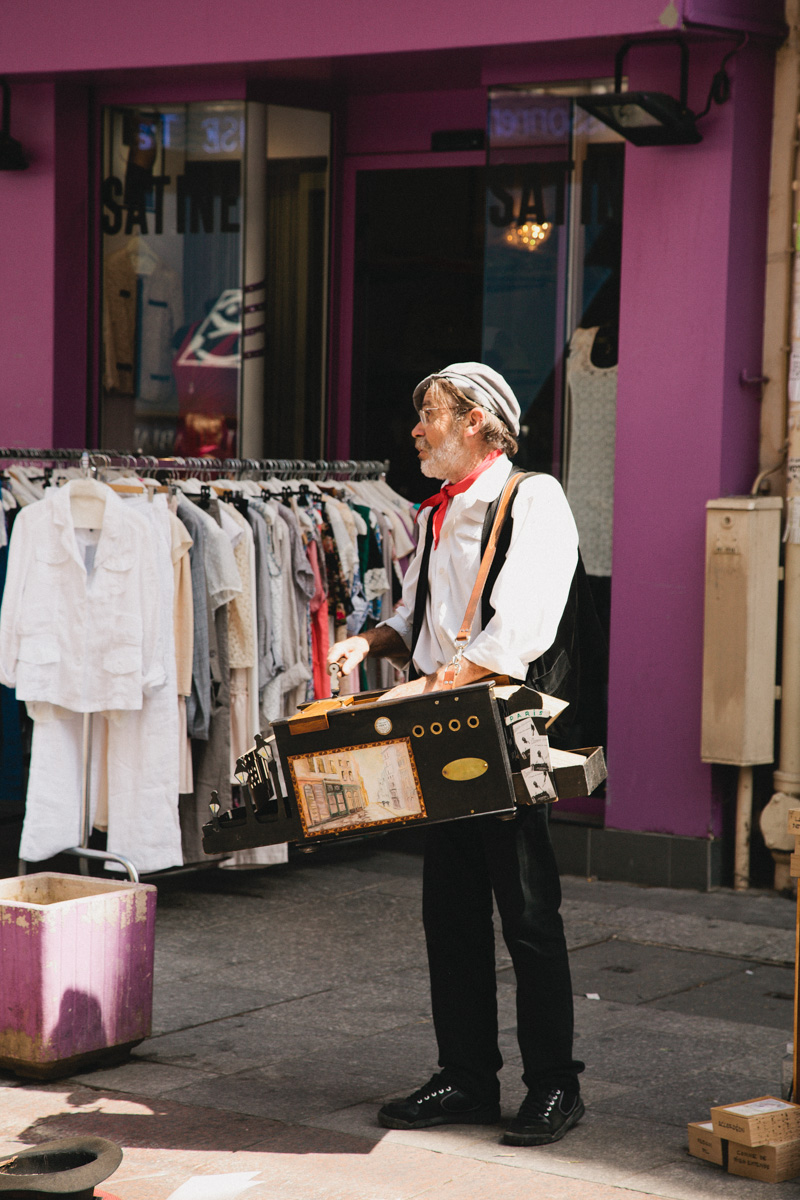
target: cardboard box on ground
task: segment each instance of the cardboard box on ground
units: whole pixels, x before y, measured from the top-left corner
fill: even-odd
[[[735,1104],[711,1108],[711,1120],[689,1123],[687,1128],[689,1154],[722,1167],[730,1174],[770,1182],[783,1182],[800,1175],[800,1106],[772,1097],[765,1096]]]

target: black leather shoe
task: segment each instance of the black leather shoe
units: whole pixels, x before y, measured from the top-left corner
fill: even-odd
[[[509,1122],[501,1140],[504,1144],[522,1146],[545,1145],[561,1139],[584,1115],[585,1107],[577,1089],[567,1090],[556,1086],[546,1090],[530,1091],[523,1102],[516,1117]]]
[[[493,1124],[500,1120],[500,1103],[488,1103],[447,1082],[443,1074],[435,1074],[426,1085],[405,1098],[387,1102],[378,1112],[378,1120],[384,1126],[391,1129],[419,1129],[448,1124]]]

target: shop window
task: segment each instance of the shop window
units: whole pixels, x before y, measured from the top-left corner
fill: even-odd
[[[496,89],[489,93],[488,154],[481,164],[442,168],[437,155],[418,156],[414,166],[356,170],[351,453],[356,458],[389,458],[394,486],[416,501],[429,493],[409,435],[411,392],[420,378],[452,361],[483,360],[502,372],[513,386],[524,414],[517,463],[526,469],[550,472],[567,484],[571,455],[578,444],[570,379],[571,349],[586,340],[578,329],[592,330],[592,358],[606,367],[615,366],[619,295],[624,144],[615,133],[575,107],[573,96],[596,85],[583,82],[560,89]],[[605,464],[613,469],[613,408],[605,442]]]
[[[228,101],[177,105],[109,106],[103,110],[101,217],[102,294],[100,443],[117,448],[156,455],[318,457],[322,447],[328,240],[330,115],[301,109]]]
[[[531,469],[551,472],[567,484],[576,430],[571,422],[575,407],[569,380],[591,329],[591,354],[606,366],[616,365],[616,333],[618,324],[624,146],[622,139],[575,105],[571,94],[604,84],[582,84],[578,87],[496,89],[489,95],[489,135],[482,357],[509,378],[523,408],[520,462]],[[613,472],[613,411],[607,458]]]
[[[102,373],[101,444],[147,453],[228,456],[235,452],[239,414],[241,309],[242,173],[245,139],[245,106],[238,102],[139,107],[107,107],[103,113],[102,248]]]

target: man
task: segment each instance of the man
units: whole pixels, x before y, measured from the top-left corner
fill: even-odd
[[[415,1129],[451,1123],[490,1124],[500,1120],[498,1071],[502,1065],[498,1039],[492,897],[494,893],[517,980],[517,1032],[528,1094],[502,1137],[508,1145],[537,1145],[559,1140],[584,1114],[577,1077],[584,1065],[572,1058],[573,1008],[568,958],[560,914],[560,883],[548,831],[546,806],[520,808],[512,821],[485,816],[440,824],[428,828],[423,879],[423,918],[428,951],[433,1015],[441,1071],[411,1096],[385,1104],[377,1116],[387,1128]],[[333,646],[328,658],[348,674],[367,654],[411,661],[413,679],[386,694],[394,699],[440,689],[447,666],[455,660],[457,687],[499,673],[523,680],[528,665],[553,644],[577,562],[577,530],[562,489],[552,476],[537,475],[521,482],[512,506],[512,538],[489,599],[494,613],[482,629],[480,604],[464,656],[456,660],[456,640],[479,568],[484,515],[507,481],[519,431],[520,405],[504,378],[483,363],[458,363],[424,379],[413,392],[418,420],[412,431],[423,474],[450,482],[420,509],[420,549],[406,573],[402,601],[391,620]],[[411,646],[415,601],[429,520],[433,525],[425,614],[416,644]]]

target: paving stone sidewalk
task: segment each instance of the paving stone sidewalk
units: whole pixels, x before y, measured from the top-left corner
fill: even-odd
[[[415,1198],[519,1200],[632,1200],[651,1195],[687,1200],[797,1196],[797,1182],[772,1185],[732,1177],[687,1155],[686,1122],[707,1118],[709,1105],[780,1092],[782,1058],[791,1035],[795,905],[773,893],[691,893],[565,878],[563,909],[572,957],[579,1055],[588,1065],[582,1082],[588,1114],[561,1143],[531,1150],[500,1145],[500,1127],[451,1128],[415,1133],[383,1130],[374,1118],[381,1101],[420,1086],[435,1068],[435,1045],[429,1012],[425,950],[420,922],[421,858],[400,834],[294,857],[287,866],[247,872],[207,870],[163,880],[159,887],[153,1034],[126,1063],[45,1085],[0,1074],[0,1153],[79,1132],[109,1137],[122,1145],[126,1156],[107,1187],[123,1200],[164,1200],[191,1175],[258,1170],[252,1200],[411,1200]],[[497,940],[504,1114],[512,1114],[523,1095],[515,1036],[513,973],[501,939]]]

